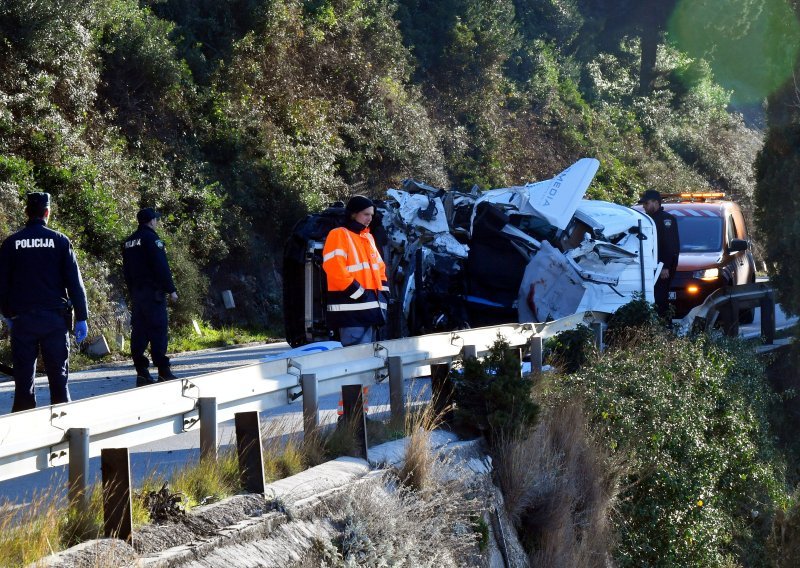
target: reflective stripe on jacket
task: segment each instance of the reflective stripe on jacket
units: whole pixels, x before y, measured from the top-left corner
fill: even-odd
[[[327,320],[331,328],[382,325],[386,320],[387,299],[388,289],[384,263],[368,228],[356,233],[344,227],[331,230],[326,239],[323,251],[323,268],[326,274],[328,293]]]

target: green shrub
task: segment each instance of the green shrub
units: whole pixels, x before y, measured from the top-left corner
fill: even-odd
[[[624,342],[633,334],[659,324],[659,317],[654,305],[646,301],[642,295],[637,293],[632,301],[622,306],[608,318],[605,340],[609,347],[613,347],[615,343]]]
[[[170,305],[170,326],[175,329],[191,325],[193,319],[198,319],[203,312],[207,300],[208,280],[200,271],[200,266],[196,263],[183,234],[169,235],[161,234],[165,241],[168,258],[179,298],[178,302]]]
[[[619,566],[723,566],[735,559],[749,566],[765,565],[764,538],[772,504],[781,500],[784,492],[782,462],[775,451],[768,423],[768,409],[776,397],[765,385],[762,367],[751,349],[736,341],[676,338],[664,331],[653,329],[638,333],[627,346],[609,350],[601,359],[558,382],[562,397],[580,395],[586,402],[592,426],[600,431],[613,455],[627,464],[627,473],[621,480],[616,519],[619,545],[616,557]]]
[[[488,354],[483,360],[468,358],[464,360],[451,371],[450,377],[454,384],[455,420],[459,427],[484,434],[490,442],[500,439],[513,437],[521,431],[535,425],[538,413],[538,405],[531,399],[532,380],[521,376],[520,361],[518,355],[510,350],[508,341],[499,336],[490,348]]]
[[[545,356],[549,363],[567,373],[572,373],[578,370],[592,358],[596,350],[594,330],[582,324],[571,330],[565,330],[548,339],[544,344]]]

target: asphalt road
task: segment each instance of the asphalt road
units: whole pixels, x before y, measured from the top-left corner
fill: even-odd
[[[740,336],[749,339],[759,337],[761,333],[761,309],[756,307],[755,318],[752,324],[740,325]],[[776,329],[781,330],[797,324],[798,320],[797,316],[788,317],[777,304],[775,310]]]

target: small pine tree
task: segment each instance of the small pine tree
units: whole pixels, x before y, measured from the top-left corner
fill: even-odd
[[[482,433],[491,444],[497,440],[509,438],[536,424],[539,408],[531,396],[532,381],[521,376],[520,366],[521,362],[515,350],[511,350],[509,342],[498,333],[498,338],[491,347],[486,358],[482,360],[473,358],[465,359],[459,368],[454,368],[451,377],[455,387],[455,425],[463,430]]]

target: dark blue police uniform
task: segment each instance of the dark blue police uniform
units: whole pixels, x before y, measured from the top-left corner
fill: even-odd
[[[44,219],[33,218],[20,230],[4,240],[0,248],[0,311],[12,321],[11,344],[16,388],[12,412],[35,408],[34,378],[37,355],[40,347],[49,383],[51,404],[69,402],[68,377],[69,331],[72,316],[69,303],[74,307],[76,320],[85,321],[88,316],[86,294],[74,251],[68,237],[47,227]]]
[[[677,269],[680,250],[680,244],[677,220],[673,215],[667,212],[662,207],[651,216],[656,225],[658,249],[658,261],[663,263],[663,268],[669,270],[669,277],[665,279],[660,278],[655,282],[654,291],[654,300],[660,314],[666,315],[669,305],[668,296],[673,278]]]
[[[138,216],[140,224],[137,230],[124,241],[122,249],[124,275],[132,303],[132,314],[131,353],[137,376],[149,379],[149,361],[144,352],[149,342],[153,362],[159,370],[159,376],[163,378],[173,378],[170,371],[170,361],[166,354],[168,342],[168,322],[166,300],[166,295],[176,292],[166,255],[164,244],[155,231],[143,223],[142,210]],[[145,223],[159,214],[153,212],[154,217],[150,217]]]

